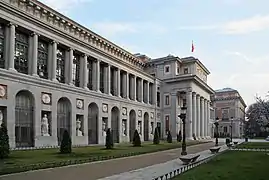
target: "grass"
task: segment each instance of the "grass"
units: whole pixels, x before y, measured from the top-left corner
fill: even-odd
[[[11,151],[10,157],[6,159],[0,161],[0,175],[3,174],[18,172],[36,169],[68,165],[95,161],[100,160],[116,158],[136,155],[166,150],[171,149],[180,148],[182,143],[170,143],[162,142],[158,145],[155,145],[151,142],[142,143],[142,147],[132,147],[129,143],[121,144],[117,145],[114,150],[108,150],[104,149],[104,146],[97,146],[83,147],[73,148],[71,154],[60,154],[58,149],[49,149],[35,150],[15,151]],[[198,141],[191,141],[186,143],[188,145],[193,145],[203,143]]]
[[[206,164],[201,165],[172,179],[175,180],[232,180],[268,180],[268,168],[267,164],[269,161],[269,155],[266,153],[258,152],[254,152],[246,151],[248,152],[234,151],[228,151],[223,154],[216,157]]]
[[[269,142],[244,142],[244,143],[237,145],[236,148],[240,148],[253,149],[259,149],[257,148],[265,149],[269,149]]]

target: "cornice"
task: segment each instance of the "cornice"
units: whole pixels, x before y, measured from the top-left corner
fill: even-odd
[[[93,47],[98,49],[119,59],[126,62],[126,61],[142,69],[145,67],[145,63],[127,51],[104,38],[81,25],[68,18],[56,11],[40,2],[31,0],[0,0],[4,3],[10,5],[23,11],[27,13],[31,16],[40,20],[45,23],[63,31],[64,32],[80,40],[85,42]]]

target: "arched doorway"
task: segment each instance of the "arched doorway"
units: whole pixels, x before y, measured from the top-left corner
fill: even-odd
[[[133,110],[131,110],[129,114],[129,134],[130,142],[134,141],[133,140],[133,136],[136,129],[136,112]]]
[[[112,132],[113,142],[115,143],[119,143],[119,132],[120,112],[118,108],[119,107],[113,107],[111,111],[111,124]]]
[[[95,103],[91,103],[88,107],[88,144],[98,144],[98,114],[99,110],[97,104]]]
[[[149,141],[149,115],[146,111],[144,114],[144,141]]]
[[[33,147],[34,145],[34,116],[33,118],[34,112],[34,98],[32,94],[28,91],[24,91],[17,92],[15,99],[16,102],[15,107],[15,139],[16,147]]]
[[[71,137],[71,104],[68,98],[64,97],[58,100],[57,107],[57,133],[58,145],[60,145],[62,140],[63,133],[66,129],[67,130]]]

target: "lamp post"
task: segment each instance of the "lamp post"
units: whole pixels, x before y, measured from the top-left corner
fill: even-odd
[[[245,142],[248,142],[249,126],[249,119],[246,115],[245,120],[245,133],[244,131],[245,137]]]
[[[233,126],[232,128],[233,121],[233,117],[231,117],[231,126],[230,124],[231,132],[231,136],[230,139],[232,143],[232,130]]]
[[[186,114],[187,108],[184,103],[182,108],[181,106],[181,114],[178,116],[181,120],[182,118],[183,128],[183,137],[182,146],[182,150],[181,155],[187,155],[186,148],[186,134],[185,130],[186,118]]]
[[[218,123],[219,119],[217,116],[215,123],[214,124],[216,128],[216,139],[215,146],[218,146],[218,135],[219,137],[218,129],[219,121]]]

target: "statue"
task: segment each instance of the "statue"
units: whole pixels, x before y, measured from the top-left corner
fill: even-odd
[[[122,123],[122,135],[125,136],[126,136],[126,122],[124,120]]]
[[[151,121],[150,128],[150,134],[153,134],[153,123]]]
[[[106,136],[106,122],[104,121],[103,120],[102,127],[103,136]]]
[[[141,122],[138,122],[138,133],[141,134]]]
[[[3,115],[3,113],[1,109],[0,112],[0,127],[2,123],[4,118]]]
[[[47,114],[44,114],[44,116],[41,121],[41,135],[44,136],[50,136],[49,133],[49,125],[48,121]]]
[[[81,129],[80,131],[81,125],[81,121],[78,119],[77,118],[76,125],[76,135],[79,136],[83,136]]]

